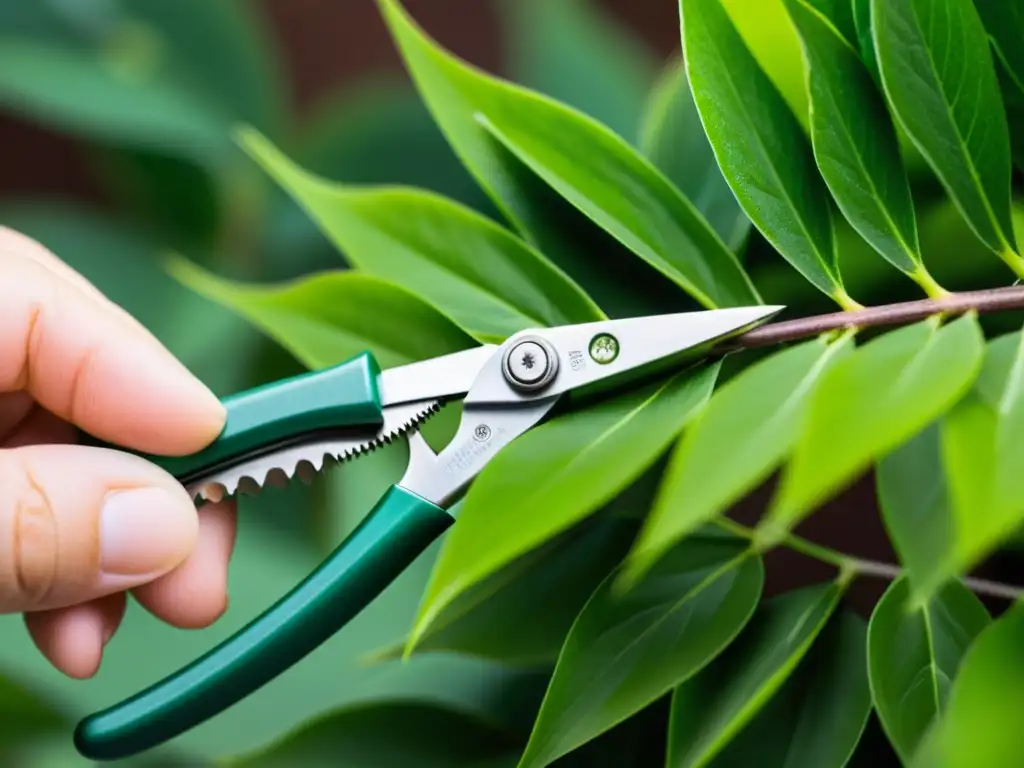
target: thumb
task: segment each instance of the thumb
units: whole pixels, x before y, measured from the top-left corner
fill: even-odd
[[[185,560],[195,545],[198,533],[198,513],[186,490],[166,472],[141,458],[113,450],[71,445],[41,445],[0,450],[0,613],[46,610],[75,604],[144,584],[165,574]]]

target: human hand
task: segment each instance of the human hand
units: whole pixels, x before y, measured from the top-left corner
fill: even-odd
[[[123,619],[128,591],[152,614],[176,627],[199,628],[214,622],[225,610],[227,565],[234,544],[235,517],[233,504],[206,505],[198,512],[187,492],[169,473],[138,457],[115,450],[75,445],[77,427],[106,442],[153,454],[180,455],[199,450],[218,436],[226,416],[220,402],[155,340],[142,326],[46,249],[25,237],[0,226],[0,613],[22,613],[35,645],[60,670],[73,677],[88,678],[97,672],[105,646]]]

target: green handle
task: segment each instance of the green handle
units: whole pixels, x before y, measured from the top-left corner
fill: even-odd
[[[186,485],[234,459],[322,429],[350,427],[376,429],[384,422],[378,385],[379,367],[371,354],[364,353],[332,367],[277,381],[225,398],[223,402],[227,410],[227,421],[219,437],[204,450],[184,457],[145,456],[165,469]]]
[[[230,707],[293,665],[339,630],[379,594],[454,522],[447,511],[398,486],[392,486],[362,523],[315,572],[260,617],[195,662],[130,699],[83,720],[75,730],[75,747],[88,760],[112,760],[128,757],[161,744]]]

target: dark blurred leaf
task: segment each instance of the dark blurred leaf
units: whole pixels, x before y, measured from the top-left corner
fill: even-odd
[[[540,254],[490,219],[433,193],[407,188],[386,187],[366,188],[336,184],[309,174],[291,161],[259,133],[245,131],[241,142],[264,169],[306,209],[349,261],[363,272],[383,278],[414,293],[440,310],[480,341],[497,343],[525,328],[595,321],[606,317],[575,283]]]
[[[736,639],[718,658],[675,690],[670,724],[667,766],[674,768],[689,768],[706,765],[766,706],[773,706],[772,698],[802,660],[837,607],[846,585],[838,583],[823,583],[793,591],[770,599],[762,603]]]
[[[288,350],[311,370],[325,368],[366,351],[373,353],[383,369],[471,347],[472,340],[442,315],[411,293],[376,278],[354,272],[324,273],[283,284],[270,286],[232,282],[216,276],[179,257],[169,264],[170,273],[189,288],[238,313]]]
[[[575,618],[595,589],[619,563],[628,549],[637,528],[635,520],[598,517],[584,522],[523,555],[476,584],[445,607],[416,643],[415,652],[450,651],[490,658],[506,663],[536,665],[554,662]],[[375,655],[379,658],[398,658],[406,643],[400,642]]]
[[[847,335],[830,344],[823,339],[807,341],[758,361],[719,388],[685,433],[671,457],[654,505],[623,572],[628,581],[638,577],[683,537],[706,524],[764,481],[784,461],[796,440],[812,391],[831,366],[852,352],[853,340]]]
[[[976,597],[960,582],[949,582],[922,607],[915,610],[911,608],[909,583],[902,577],[892,584],[874,609],[869,628],[868,666],[873,700],[886,733],[905,764],[909,764],[929,727],[946,707],[950,687],[957,676],[962,657],[973,641],[990,623],[988,612]]]
[[[860,740],[871,712],[872,704],[866,668],[867,623],[853,612],[840,610],[825,627],[807,654],[782,686],[766,703],[757,714],[708,765],[712,768],[747,768],[754,765],[763,768],[843,768]]]
[[[500,451],[469,488],[459,513],[459,524],[448,533],[422,601],[410,641],[410,650],[448,605],[479,582],[594,513],[642,475],[653,464],[710,396],[721,364],[717,363],[683,372],[623,396],[605,399],[595,405],[554,418],[520,437]]]
[[[522,760],[520,768],[540,768],[594,738],[645,707],[698,672],[728,646],[747,623],[761,596],[764,574],[760,557],[750,555],[746,542],[726,537],[695,537],[685,540],[657,565],[637,587],[624,594],[616,594],[614,573],[601,585],[581,613],[567,639]]]
[[[1016,764],[1020,761],[1022,712],[1024,708],[1024,608],[1018,603],[975,638],[974,642],[963,658],[949,695],[946,711],[941,720],[927,735],[911,768],[1001,768]]]
[[[748,49],[719,0],[680,0],[685,65],[694,99],[723,173],[744,211],[769,242],[814,286],[844,306],[851,302],[842,285],[836,260],[832,204],[828,189],[817,170],[811,145],[791,110]]]
[[[647,93],[655,78],[657,69],[654,55],[641,38],[633,36],[621,21],[611,17],[593,0],[498,0],[511,80],[519,85],[536,90],[578,109],[603,123],[629,141],[635,135]]]
[[[70,725],[67,717],[53,705],[42,698],[30,692],[26,687],[10,678],[0,675],[0,759],[21,744],[45,734],[65,733]]]
[[[310,768],[419,768],[449,768],[456,765],[468,768],[514,768],[521,746],[515,736],[466,712],[415,701],[382,701],[349,708],[317,718],[260,753],[236,758],[230,764],[246,768],[282,768],[301,765]]]
[[[775,496],[760,528],[771,541],[799,523],[806,515],[844,488],[879,458],[904,443],[953,406],[968,389],[980,370],[985,343],[975,315],[968,314],[940,328],[937,317],[875,337],[829,369],[813,392],[802,429]]]
[[[1006,117],[988,38],[972,0],[872,0],[871,24],[884,89],[896,119],[930,163],[976,234],[989,248],[1013,266],[1019,274],[1024,274],[1024,265],[1017,253],[1010,212],[1010,146]]]
[[[739,205],[719,166],[700,119],[681,60],[667,68],[653,91],[641,126],[639,145],[641,150],[693,204],[731,250],[739,253],[750,232],[751,222]]]
[[[1007,107],[1013,154],[1018,167],[1024,170],[1024,47],[1020,44],[1024,36],[1024,5],[1014,0],[974,0],[974,4],[993,43],[997,56],[997,64],[1003,96]]]

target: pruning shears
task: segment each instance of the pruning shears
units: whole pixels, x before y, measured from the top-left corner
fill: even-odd
[[[390,487],[360,524],[309,577],[240,631],[189,665],[130,698],[81,721],[73,739],[80,754],[94,760],[120,759],[153,748],[227,709],[291,667],[353,619],[456,521],[450,509],[474,478],[505,446],[544,420],[564,400],[629,384],[653,374],[694,364],[714,352],[715,346],[758,326],[784,309],[778,306],[754,306],[610,320],[518,332],[499,345],[484,345],[382,371],[368,352],[329,368],[278,381],[225,398],[228,420],[216,442],[189,457],[149,457],[171,472],[201,504],[241,493],[256,494],[262,486],[312,474],[337,461],[353,458],[402,436],[409,440],[409,461],[402,479]],[[436,455],[419,432],[420,425],[446,403],[464,397],[460,424],[450,443]]]

